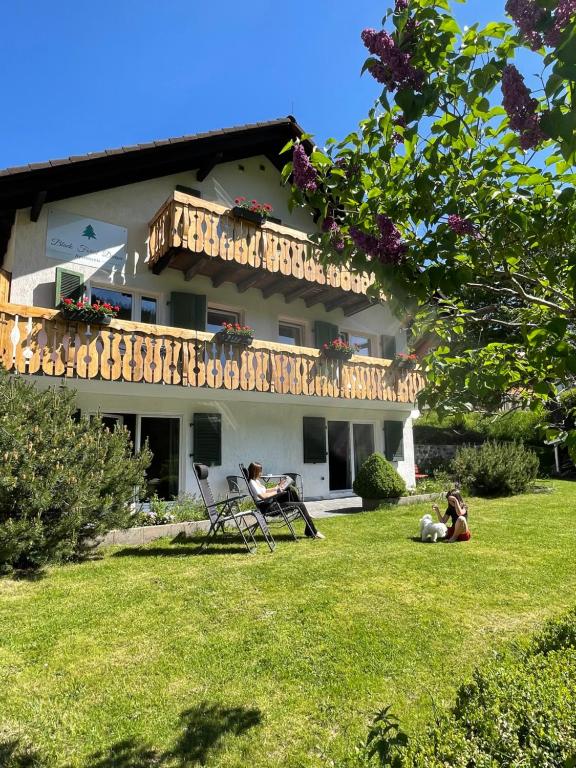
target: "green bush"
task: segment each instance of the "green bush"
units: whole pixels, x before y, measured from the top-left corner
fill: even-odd
[[[461,484],[477,495],[507,495],[524,492],[537,477],[539,462],[536,454],[519,443],[500,443],[489,441],[478,447],[466,446],[459,448],[451,465],[452,472]]]
[[[392,465],[381,454],[373,453],[362,465],[353,484],[353,490],[357,495],[367,499],[378,499],[397,498],[406,493],[406,485],[403,479]]]
[[[384,722],[382,715],[371,725],[365,755],[377,756],[379,765],[397,768],[537,768],[568,768],[576,754],[576,610],[556,621],[551,622],[530,642],[518,643],[491,659],[474,672],[472,682],[460,687],[453,710],[435,716],[437,721],[411,742],[387,710]],[[375,765],[373,761],[364,761],[364,765]]]
[[[11,378],[0,369],[0,457],[0,570],[40,567],[46,563],[69,560],[83,552],[89,540],[113,528],[130,526],[132,513],[129,505],[135,498],[135,488],[145,486],[144,472],[150,461],[150,452],[146,449],[134,457],[128,432],[122,428],[111,432],[97,419],[77,419],[74,393],[64,389],[41,390],[19,378]]]

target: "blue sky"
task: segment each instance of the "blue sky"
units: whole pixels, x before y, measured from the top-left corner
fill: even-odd
[[[100,0],[96,2],[61,0],[50,2],[13,0],[3,9],[3,43],[0,58],[0,74],[4,88],[4,112],[0,127],[0,168],[295,114],[305,129],[315,134],[319,145],[329,136],[341,138],[356,126],[380,91],[372,78],[358,74],[366,54],[358,35],[365,26],[379,27],[388,1],[366,0],[293,0],[288,4],[262,0],[258,2],[222,0],[207,3],[196,0]],[[462,25],[503,18],[504,0],[472,0],[456,9]]]

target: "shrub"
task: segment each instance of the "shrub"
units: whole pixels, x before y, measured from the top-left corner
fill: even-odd
[[[381,727],[382,716],[371,725],[365,753],[384,757],[379,764],[399,768],[497,768],[535,768],[572,766],[576,751],[576,611],[572,611],[558,620],[550,623],[531,641],[512,646],[490,660],[474,672],[472,682],[459,688],[454,708],[437,716],[434,724],[427,728],[421,736],[412,742],[402,735],[397,722],[387,714],[386,728]]]
[[[182,494],[170,501],[161,500],[155,493],[150,499],[147,511],[141,511],[133,520],[133,524],[138,526],[159,525],[178,522],[198,521],[207,519],[207,512],[204,504],[191,494]]]
[[[392,465],[381,454],[373,453],[362,465],[353,484],[353,490],[357,495],[367,499],[377,499],[396,498],[406,493],[406,485],[403,479]]]
[[[0,369],[0,457],[0,569],[39,567],[48,562],[65,561],[83,553],[89,540],[113,528],[130,526],[130,503],[134,500],[136,487],[144,488],[144,472],[151,458],[147,448],[134,457],[128,432],[122,428],[111,432],[97,419],[77,419],[74,393],[64,389],[41,390],[19,378],[11,378]]]
[[[477,448],[466,446],[459,448],[451,466],[452,471],[462,485],[478,495],[507,495],[524,492],[537,477],[539,462],[536,454],[519,443],[499,443],[490,441]]]

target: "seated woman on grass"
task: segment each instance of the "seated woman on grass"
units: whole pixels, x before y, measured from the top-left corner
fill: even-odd
[[[432,509],[435,511],[439,521],[445,524],[450,520],[451,524],[448,528],[447,534],[445,539],[446,543],[454,543],[460,541],[467,541],[472,537],[468,525],[468,509],[459,491],[454,489],[446,494],[448,506],[444,515],[441,515],[438,505],[434,504]]]

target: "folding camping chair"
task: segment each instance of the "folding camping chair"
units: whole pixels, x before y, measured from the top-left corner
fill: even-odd
[[[281,504],[272,497],[265,500],[259,499],[253,492],[249,482],[248,472],[243,464],[239,464],[240,470],[247,486],[249,494],[260,513],[267,523],[273,524],[286,525],[295,541],[298,538],[292,524],[295,520],[300,519],[306,522],[299,505],[292,503],[287,503]]]
[[[225,525],[234,523],[248,551],[253,554],[256,549],[256,541],[253,534],[259,527],[271,551],[275,549],[275,543],[264,516],[260,512],[257,505],[255,509],[244,511],[240,510],[238,503],[245,495],[235,496],[216,502],[208,481],[209,470],[206,465],[194,464],[194,469],[200,491],[210,522],[210,527],[205,540],[202,545],[202,549],[206,548],[213,538],[220,532],[226,534]]]

